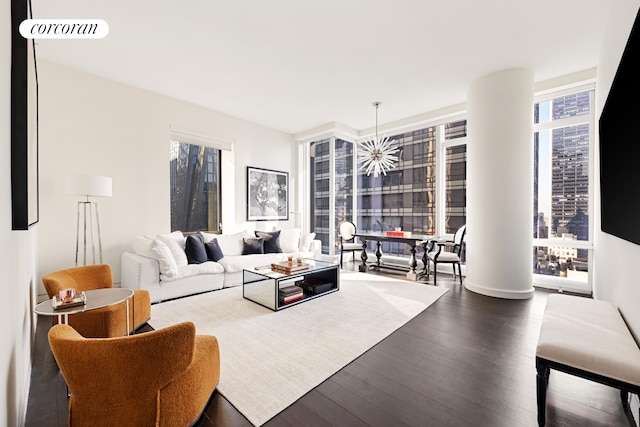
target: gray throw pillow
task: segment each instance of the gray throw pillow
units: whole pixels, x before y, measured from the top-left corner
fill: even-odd
[[[264,253],[281,253],[283,252],[280,245],[279,239],[281,230],[271,232],[255,231],[256,237],[264,238]]]
[[[204,244],[207,255],[208,260],[216,262],[225,257],[222,251],[216,238],[215,238],[210,241]]]
[[[208,257],[206,251],[202,238],[198,235],[191,235],[187,237],[185,244],[185,251],[187,258],[188,264],[199,264],[208,261]]]
[[[260,237],[259,238],[245,237],[243,240],[243,255],[256,254],[264,254],[264,239]]]

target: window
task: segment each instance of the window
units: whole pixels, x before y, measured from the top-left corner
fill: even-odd
[[[589,268],[591,255],[591,187],[590,183],[592,130],[593,126],[593,91],[584,91],[579,93],[569,94],[538,102],[534,107],[534,231],[533,270],[537,283],[554,287],[589,288]]]
[[[358,204],[357,225],[362,231],[383,232],[399,227],[406,231],[430,235],[446,233],[454,233],[457,228],[466,222],[466,120],[409,131],[389,138],[398,142],[399,154],[399,162],[387,174],[378,177],[366,176],[362,171],[358,171],[358,186],[357,190]],[[382,242],[383,254],[402,257],[410,257],[409,247],[403,243]],[[441,214],[437,209],[437,193],[443,194]]]
[[[334,247],[339,251],[340,244],[338,234],[338,228],[340,223],[344,221],[353,221],[353,169],[354,165],[353,158],[353,143],[337,138],[336,137],[335,144],[334,190],[335,206],[335,217],[334,230],[335,240]]]
[[[466,222],[466,120],[459,120],[395,134],[389,138],[398,142],[398,161],[395,168],[380,176],[367,175],[357,168],[355,161],[356,144],[334,136],[308,142],[306,150],[310,195],[308,199],[310,208],[309,227],[323,243],[323,255],[333,255],[338,253],[338,225],[345,220],[355,221],[359,231],[370,232],[381,232],[400,227],[406,231],[431,235],[455,232],[458,227]],[[381,248],[386,255],[405,257],[410,257],[408,245],[384,241]],[[436,198],[437,193],[441,195],[441,200]]]
[[[466,120],[445,124],[444,128],[445,160],[445,206],[444,229],[445,233],[455,233],[455,231],[466,223],[466,188],[467,150],[465,142],[467,131],[467,125]]]
[[[190,231],[202,230],[219,231],[221,221],[220,176],[220,163],[221,151],[215,148],[177,141],[170,141],[170,182],[171,230]]]
[[[331,139],[328,138],[317,141],[311,142],[309,163],[311,183],[310,206],[310,230],[316,233],[316,238],[322,242],[322,252],[329,255],[330,241],[329,225],[330,207],[330,176],[329,171]]]
[[[353,184],[354,150],[353,143],[336,137],[332,137],[311,142],[309,146],[309,166],[311,183],[310,206],[310,230],[316,233],[316,239],[321,240],[323,254],[329,254],[336,253],[336,248],[339,248],[338,225],[345,220],[353,221]]]

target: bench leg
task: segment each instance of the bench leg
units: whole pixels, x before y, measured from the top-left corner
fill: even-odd
[[[550,373],[550,368],[548,367],[546,367],[545,376],[546,380],[546,384],[548,385]]]
[[[621,399],[623,407],[626,411],[629,407],[629,404],[628,391],[626,390],[621,389],[620,392]]]
[[[537,358],[536,363],[536,368],[537,372],[536,379],[537,399],[538,421],[538,427],[544,427],[546,420],[546,393],[549,375],[549,368]]]

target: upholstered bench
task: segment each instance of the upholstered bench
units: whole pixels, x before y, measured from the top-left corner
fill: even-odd
[[[597,382],[619,389],[623,406],[628,408],[628,392],[640,393],[640,349],[618,310],[610,302],[583,297],[554,294],[550,294],[548,298],[541,326],[536,352],[538,421],[539,426],[544,426],[546,414],[546,391],[549,379],[550,368]]]

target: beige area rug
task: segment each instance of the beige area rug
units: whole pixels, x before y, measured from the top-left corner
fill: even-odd
[[[421,312],[443,295],[446,289],[418,283],[355,272],[341,272],[340,291],[275,312],[243,298],[241,286],[152,305],[150,325],[156,329],[184,321],[196,323],[197,333],[215,335],[219,341],[221,356],[221,375],[218,390],[255,426],[260,426]]]

